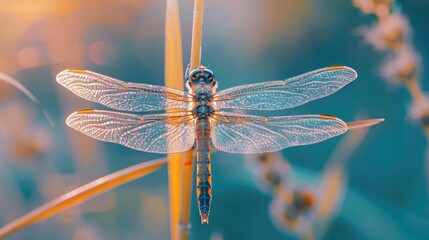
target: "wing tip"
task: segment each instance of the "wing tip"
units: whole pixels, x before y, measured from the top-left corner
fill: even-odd
[[[335,66],[330,66],[325,69],[329,71],[342,70],[346,70],[350,71],[353,75],[353,79],[356,79],[358,76],[358,74],[356,70],[350,67],[341,65],[333,65]]]
[[[78,115],[93,113],[97,110],[91,109],[80,109],[82,110],[78,110],[72,113],[67,117],[65,121],[66,125],[75,129],[77,129],[76,128],[73,123],[77,116]]]
[[[63,76],[67,76],[70,73],[87,73],[88,71],[84,69],[80,68],[71,68],[64,70],[58,73],[58,75],[56,77],[57,83],[58,81],[61,85],[62,78]]]
[[[347,123],[346,123],[341,119],[337,117],[331,115],[323,114],[319,114],[319,116],[321,119],[330,120],[334,121],[341,125],[342,125],[341,131],[344,133],[345,132],[349,129],[350,129]]]

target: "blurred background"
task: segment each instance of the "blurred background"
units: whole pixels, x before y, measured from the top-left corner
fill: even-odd
[[[194,194],[191,211],[192,227],[190,239],[296,239],[308,237],[308,229],[319,229],[312,235],[317,239],[429,239],[429,208],[425,166],[426,140],[420,124],[410,117],[411,98],[404,88],[387,83],[378,71],[386,55],[364,42],[359,29],[374,23],[375,17],[364,14],[349,1],[339,0],[238,0],[234,1],[218,0],[205,2],[202,62],[213,70],[219,83],[219,90],[238,85],[286,78],[326,66],[345,65],[352,67],[359,73],[358,79],[333,95],[290,110],[258,113],[263,115],[328,114],[337,116],[347,122],[367,118],[386,118],[385,122],[371,128],[341,166],[342,175],[328,187],[320,185],[337,148],[348,134],[314,145],[286,149],[274,157],[288,161],[287,179],[290,188],[315,193],[310,203],[317,204],[326,196],[340,195],[332,204],[336,210],[322,216],[310,211],[304,213],[306,219],[288,226],[275,221],[275,215],[283,212],[273,207],[273,195],[261,186],[260,167],[250,164],[252,157],[218,152],[212,155],[214,189],[210,225],[201,225]],[[0,5],[0,71],[15,78],[29,89],[47,109],[52,116],[56,126],[52,128],[36,106],[26,96],[0,80],[0,226],[5,224],[66,192],[107,174],[135,164],[165,156],[135,151],[116,144],[99,142],[68,128],[63,120],[76,109],[89,108],[106,109],[102,106],[80,99],[55,82],[55,76],[62,70],[73,67],[84,68],[126,81],[164,85],[164,55],[165,1],[143,0],[66,1],[50,0],[1,0]],[[18,232],[7,239],[168,239],[169,233],[167,168],[95,198],[80,206]],[[399,1],[395,7],[408,17],[414,31],[412,42],[421,55],[423,67],[429,57],[429,33],[426,26],[429,21],[429,2],[422,0]],[[189,62],[193,0],[180,1],[184,64]],[[427,91],[427,73],[422,67],[420,83]]]

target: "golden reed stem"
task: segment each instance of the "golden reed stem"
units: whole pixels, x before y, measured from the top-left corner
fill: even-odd
[[[172,240],[179,239],[188,239],[188,232],[191,198],[192,174],[193,156],[192,149],[184,153],[168,154],[169,170],[169,185],[170,219],[170,237]],[[177,0],[168,0],[166,12],[165,51],[165,86],[179,89],[184,89],[182,52],[182,44],[179,12]]]
[[[193,151],[188,151],[184,153],[182,181],[182,191],[181,195],[182,199],[181,204],[181,210],[179,230],[179,240],[187,240],[188,238],[190,227],[190,216],[191,202],[192,190],[191,185],[192,187],[193,165]]]
[[[183,78],[182,46],[181,40],[180,19],[178,9],[178,0],[168,0],[166,8],[165,48],[165,86],[180,89],[184,89]],[[167,156],[168,162],[168,173],[169,193],[170,215],[170,239],[174,240],[178,239],[178,233],[180,217],[181,190],[182,168],[182,153],[174,153]]]

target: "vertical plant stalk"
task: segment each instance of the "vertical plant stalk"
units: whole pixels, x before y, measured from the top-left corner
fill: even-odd
[[[169,191],[170,213],[170,231],[171,239],[187,239],[190,209],[190,191],[192,183],[191,179],[192,175],[192,167],[193,159],[192,150],[182,153],[168,154]],[[182,44],[179,12],[177,0],[167,0],[166,17],[165,44],[165,86],[184,90],[182,51]]]
[[[191,185],[192,187],[193,165],[193,151],[187,151],[184,155],[182,180],[182,189],[181,198],[182,196],[181,207],[180,223],[179,232],[179,240],[187,240],[188,238],[190,227],[190,216],[191,202],[192,190]]]
[[[167,164],[167,159],[159,159],[135,165],[103,177],[67,193],[61,196],[23,216],[11,222],[0,229],[0,240],[28,226],[46,219],[67,209],[82,203],[94,197],[110,190],[126,183],[137,179],[155,171]]]

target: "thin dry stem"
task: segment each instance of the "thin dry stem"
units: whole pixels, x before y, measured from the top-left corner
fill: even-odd
[[[92,182],[65,194],[21,217],[0,228],[0,238],[4,238],[21,229],[50,217],[63,211],[69,208],[77,205],[87,200],[128,182],[132,181],[155,171],[167,164],[166,158],[138,164],[133,166],[100,178]]]

